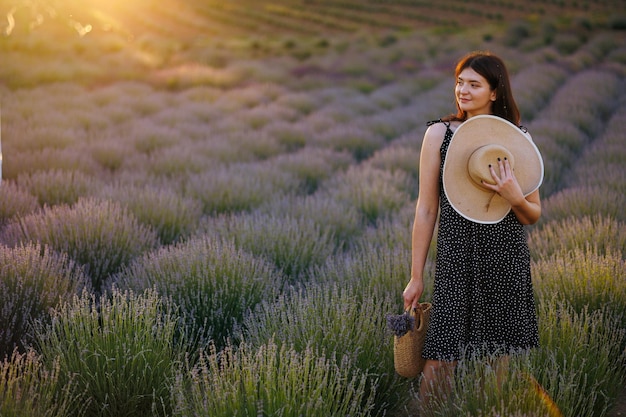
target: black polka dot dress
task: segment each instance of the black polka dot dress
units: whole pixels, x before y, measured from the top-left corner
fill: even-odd
[[[500,222],[495,224],[479,224],[465,219],[452,208],[444,193],[441,176],[448,146],[452,137],[452,131],[446,121],[447,129],[441,150],[440,187],[440,215],[437,242],[436,269],[429,328],[426,335],[423,357],[436,360],[459,360],[471,354],[506,354],[538,346],[538,329],[530,270],[530,258],[526,233],[512,211]]]

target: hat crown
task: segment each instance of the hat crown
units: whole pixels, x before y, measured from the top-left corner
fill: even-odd
[[[468,174],[475,184],[483,188],[485,188],[482,183],[495,184],[494,180],[489,169],[491,166],[496,167],[499,161],[508,160],[511,168],[514,168],[514,156],[507,148],[501,145],[493,144],[488,144],[479,147],[473,151],[468,160],[467,166]]]

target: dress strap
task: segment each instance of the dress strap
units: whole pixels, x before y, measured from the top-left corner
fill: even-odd
[[[427,122],[427,126],[429,126],[433,125],[437,123],[444,123],[444,124],[448,129],[450,125],[450,122],[448,121],[444,121],[441,119],[437,119],[439,120],[435,120],[429,121]]]
[[[431,126],[437,123],[443,123],[446,127],[446,134],[452,134],[450,127],[451,124],[450,121],[444,121],[441,119],[439,119],[437,120],[428,121],[427,123],[427,126]]]

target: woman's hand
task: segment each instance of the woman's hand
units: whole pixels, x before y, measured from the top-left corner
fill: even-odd
[[[412,278],[409,282],[405,288],[403,293],[404,303],[404,308],[405,310],[411,307],[415,308],[419,305],[419,301],[424,289],[423,280],[417,279]]]
[[[491,165],[489,167],[490,172],[495,184],[491,184],[483,182],[484,187],[495,192],[509,202],[513,206],[518,206],[525,198],[508,160],[505,158],[502,160],[498,157],[498,167]]]
[[[541,205],[539,193],[537,189],[525,197],[508,161],[505,157],[504,160],[499,160],[497,167],[491,166],[489,167],[491,175],[496,184],[490,184],[483,182],[484,187],[495,192],[508,201],[511,205],[511,207],[517,218],[522,224],[527,225],[533,224],[537,222],[541,214]]]

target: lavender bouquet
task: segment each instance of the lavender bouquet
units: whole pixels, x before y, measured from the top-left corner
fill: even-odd
[[[388,329],[396,336],[399,337],[403,336],[407,333],[414,328],[415,322],[415,317],[410,314],[410,309],[401,314],[386,314],[387,325]]]

